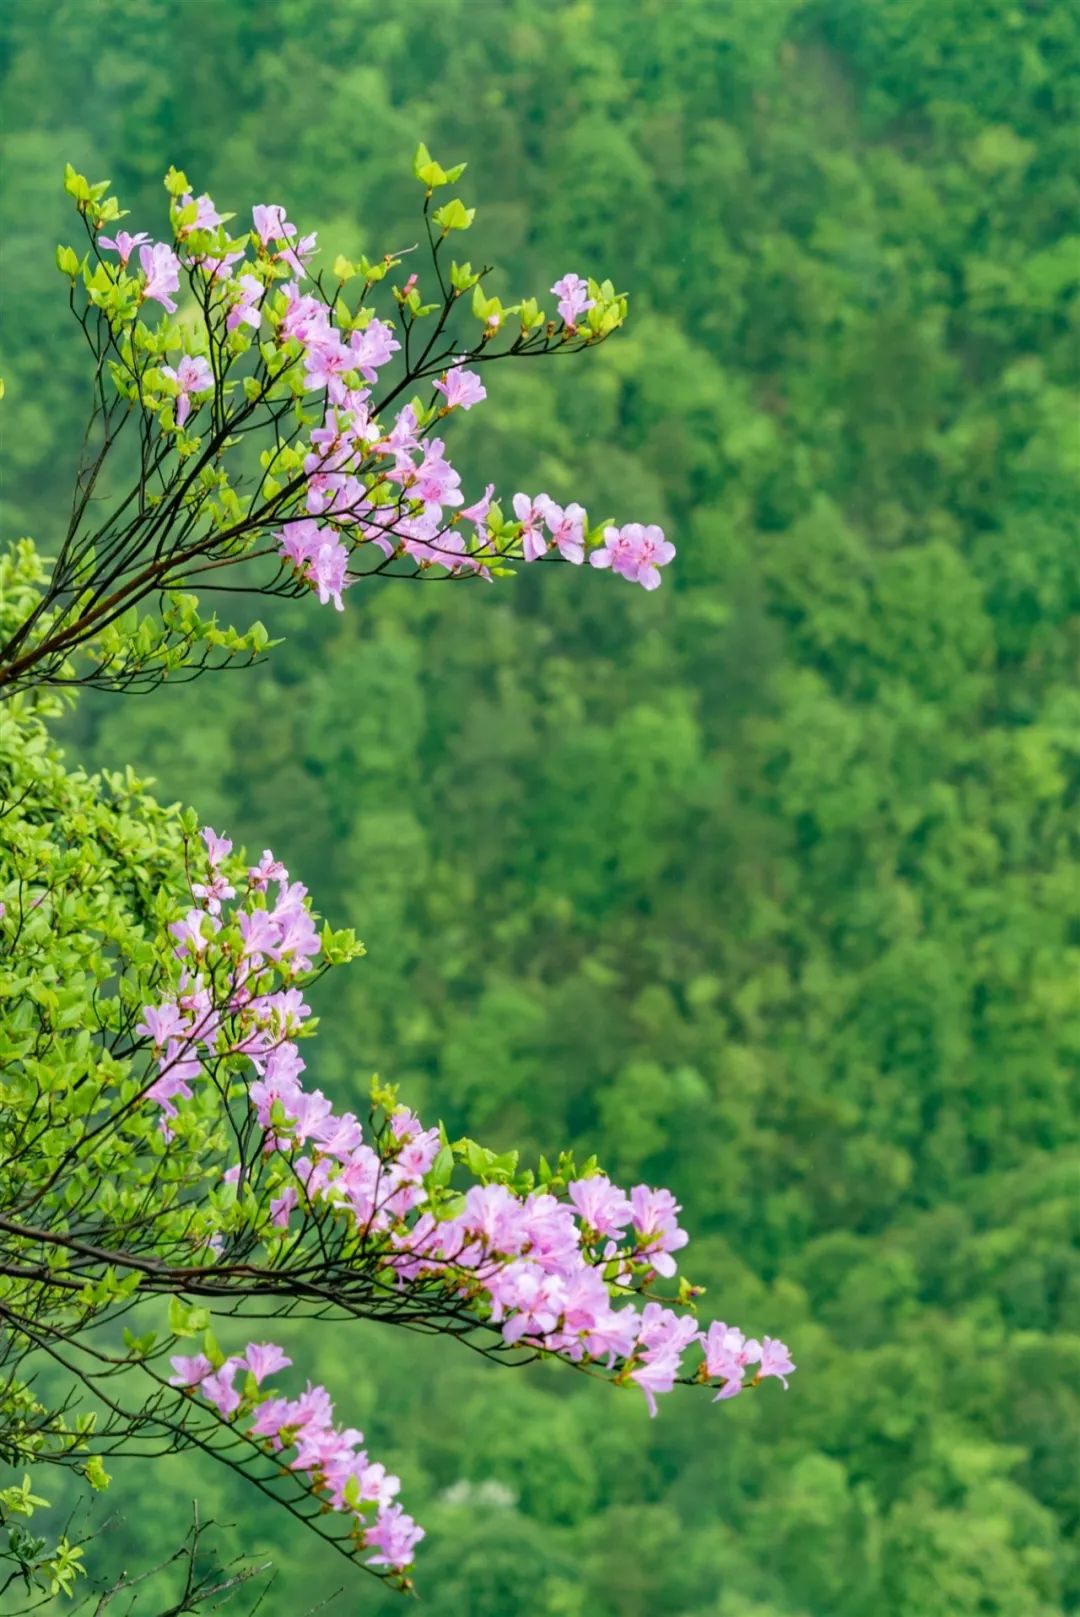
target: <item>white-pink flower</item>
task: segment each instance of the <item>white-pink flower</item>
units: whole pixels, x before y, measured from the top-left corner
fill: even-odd
[[[177,367],[161,366],[161,375],[174,382],[178,391],[175,421],[179,427],[184,425],[190,413],[192,396],[210,391],[214,384],[213,372],[207,360],[202,356],[183,355]]]
[[[574,272],[568,272],[549,289],[558,297],[558,311],[564,323],[569,328],[573,330],[581,314],[594,307],[595,300],[589,298],[587,282]]]
[[[156,243],[152,245],[142,245],[139,249],[141,267],[147,278],[143,291],[143,298],[156,300],[170,313],[175,313],[177,305],[171,294],[178,290],[180,265],[177,256],[166,243]]]
[[[486,390],[477,373],[464,369],[459,364],[449,370],[444,377],[434,383],[435,389],[444,395],[446,410],[457,408],[467,410],[487,397]]]
[[[117,252],[122,265],[126,266],[132,252],[136,248],[149,241],[149,235],[145,232],[140,232],[133,234],[120,230],[114,238],[99,236],[99,245]]]

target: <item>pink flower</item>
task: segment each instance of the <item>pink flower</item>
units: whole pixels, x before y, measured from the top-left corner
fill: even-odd
[[[280,1228],[287,1228],[291,1212],[296,1208],[298,1201],[298,1194],[294,1186],[289,1186],[278,1196],[271,1199],[270,1204],[271,1221]]]
[[[292,1404],[284,1398],[270,1398],[261,1403],[255,1413],[250,1426],[250,1433],[255,1436],[264,1436],[279,1439],[281,1433],[287,1429],[292,1415]],[[280,1442],[276,1442],[273,1446],[280,1448]]]
[[[367,382],[374,383],[377,379],[377,371],[390,360],[392,354],[400,349],[400,345],[393,336],[392,328],[388,324],[377,319],[372,319],[364,330],[354,330],[350,335],[349,341],[352,354],[351,367],[359,370]]]
[[[240,1358],[231,1358],[226,1360],[216,1372],[202,1379],[200,1389],[203,1396],[218,1409],[219,1413],[227,1418],[239,1407],[242,1397],[232,1384],[241,1365]]]
[[[255,230],[263,244],[269,246],[272,241],[286,241],[296,235],[296,227],[287,220],[284,207],[277,205],[257,205],[252,208],[252,213]]]
[[[134,235],[122,230],[117,232],[115,239],[104,236],[99,236],[99,245],[117,252],[120,258],[122,265],[126,267],[131,254],[134,249],[149,241],[149,235],[145,232],[139,232]]]
[[[183,1031],[185,1026],[184,1020],[175,1004],[165,1004],[159,1007],[143,1006],[143,1019],[134,1030],[137,1036],[150,1038],[157,1047],[163,1046],[167,1041]]]
[[[307,264],[317,251],[317,233],[312,232],[281,248],[275,256],[289,267],[299,278],[307,275]],[[295,227],[287,227],[291,230]]]
[[[252,1082],[249,1089],[249,1099],[255,1109],[258,1122],[262,1128],[269,1129],[275,1102],[279,1102],[287,1117],[292,1115],[302,1093],[296,1075],[291,1072],[285,1071],[280,1073],[267,1073],[266,1077]]]
[[[546,495],[540,495],[534,504],[540,509],[551,536],[563,559],[575,565],[581,565],[584,559],[584,526],[587,512],[579,505],[573,502],[563,509]]]
[[[796,1367],[785,1344],[781,1341],[765,1336],[762,1341],[758,1374],[759,1378],[774,1377],[780,1380],[787,1390],[787,1375],[794,1372]]]
[[[278,1345],[249,1343],[239,1361],[240,1366],[246,1368],[254,1377],[260,1384],[265,1377],[291,1365],[292,1362]]]
[[[485,524],[492,505],[495,485],[488,484],[482,497],[472,505],[461,510],[460,516],[475,524],[478,529]]]
[[[332,601],[337,610],[343,610],[342,592],[351,582],[347,577],[348,552],[334,530],[308,518],[290,522],[275,536],[279,541],[279,550],[316,589],[322,605]]]
[[[340,540],[335,537],[321,545],[315,555],[308,564],[307,573],[317,590],[320,604],[332,603],[337,611],[343,611],[342,591],[349,585],[345,574],[349,555]]]
[[[215,279],[222,280],[227,278],[231,269],[234,264],[243,260],[244,254],[242,250],[237,250],[232,252],[228,252],[219,257],[207,256],[192,258],[192,262],[200,266]]]
[[[654,1358],[650,1358],[630,1373],[630,1377],[641,1389],[645,1396],[650,1416],[654,1418],[657,1412],[656,1395],[671,1391],[680,1367],[679,1356],[670,1352],[662,1352]]]
[[[604,534],[605,546],[589,555],[591,565],[598,568],[610,568],[649,590],[657,588],[661,581],[659,568],[669,562],[676,553],[675,546],[665,540],[662,529],[654,525],[628,524],[623,528],[607,527]]]
[[[327,324],[322,330],[313,332],[307,343],[304,382],[306,388],[317,390],[325,389],[331,380],[354,368],[354,357],[349,347],[342,342],[337,331]]]
[[[179,427],[184,425],[190,412],[192,395],[211,390],[214,384],[213,373],[205,357],[184,355],[177,367],[161,366],[161,374],[174,382],[178,389],[178,401],[176,411],[176,422]]]
[[[141,268],[147,279],[143,291],[143,298],[156,300],[170,313],[175,313],[177,305],[171,294],[178,290],[180,265],[177,256],[167,244],[158,243],[151,245],[141,245],[139,251]]]
[[[558,311],[564,323],[569,328],[573,330],[580,315],[594,306],[594,300],[588,297],[588,289],[586,281],[573,272],[568,272],[549,289],[559,297]]]
[[[273,535],[279,542],[279,553],[299,569],[303,569],[332,530],[309,518],[304,518],[287,523],[282,530]]]
[[[286,298],[286,310],[280,328],[284,336],[293,337],[305,345],[313,339],[325,333],[329,327],[329,316],[325,305],[315,296],[300,293],[297,283],[289,282],[282,289]]]
[[[267,910],[256,909],[251,911],[240,910],[236,917],[243,941],[242,950],[245,956],[260,957],[274,951],[278,940],[278,930]]]
[[[262,996],[253,1002],[252,1009],[263,1023],[272,1022],[290,1032],[294,1032],[311,1013],[311,1008],[304,1000],[300,989],[294,987]]]
[[[310,1139],[316,1139],[332,1115],[332,1106],[321,1091],[306,1092],[298,1087],[287,1107],[291,1119],[289,1132],[294,1141],[302,1145]]]
[[[753,1339],[747,1339],[742,1331],[721,1321],[713,1321],[701,1339],[704,1347],[706,1372],[711,1379],[723,1379],[724,1385],[717,1394],[717,1401],[735,1396],[742,1391],[746,1367],[760,1359],[762,1351],[760,1343]]]
[[[672,560],[676,553],[675,546],[665,539],[662,529],[656,525],[629,524],[622,532],[631,539],[636,551],[636,581],[649,591],[656,589],[661,583],[659,568]]]
[[[226,318],[227,331],[234,331],[241,323],[257,330],[260,323],[260,314],[259,307],[265,290],[262,282],[256,277],[250,274],[244,274],[230,283],[233,302]]]
[[[631,539],[620,528],[609,526],[604,529],[604,548],[593,551],[589,557],[591,566],[602,569],[609,568],[632,580],[636,577],[637,561],[637,550]]]
[[[199,1385],[211,1374],[213,1367],[209,1359],[202,1353],[192,1356],[175,1355],[169,1360],[175,1373],[170,1379],[169,1385],[181,1387],[189,1387]]]
[[[632,1219],[632,1206],[624,1192],[612,1184],[604,1174],[598,1174],[588,1178],[571,1182],[567,1187],[569,1196],[583,1223],[600,1235],[619,1236]]]
[[[477,373],[462,369],[459,365],[447,371],[445,378],[434,382],[434,388],[445,396],[447,411],[456,407],[467,410],[487,397],[486,390]]]
[[[201,831],[201,837],[206,847],[210,865],[215,868],[231,853],[233,845],[230,839],[216,833],[211,827],[207,826]]]
[[[223,222],[210,197],[204,193],[196,200],[191,193],[186,193],[181,200],[181,207],[186,209],[194,203],[197,209],[195,218],[191,223],[181,226],[177,233],[182,239],[195,230],[207,230],[215,227]]]
[[[192,895],[203,902],[209,913],[216,916],[220,914],[222,902],[235,896],[235,889],[221,872],[214,872],[210,883],[192,882]]]
[[[208,918],[205,911],[193,908],[182,920],[172,923],[169,928],[170,933],[178,940],[175,952],[179,956],[186,954],[196,957],[202,954],[207,946],[207,939],[203,931],[203,924]],[[220,923],[209,917],[212,930],[218,930]]]
[[[248,868],[248,879],[253,888],[258,891],[266,891],[269,881],[288,882],[288,872],[280,861],[275,860],[270,850],[264,850],[258,865]]]
[[[198,1078],[202,1072],[201,1063],[195,1057],[182,1055],[185,1047],[180,1041],[170,1040],[166,1047],[165,1055],[161,1064],[159,1077],[146,1091],[146,1096],[160,1105],[167,1117],[177,1117],[177,1109],[173,1103],[176,1097],[188,1100],[192,1099],[191,1080]]]
[[[388,1472],[382,1463],[366,1461],[362,1455],[357,1458],[351,1469],[357,1480],[361,1501],[377,1503],[380,1507],[387,1507],[401,1488],[400,1478]]]
[[[532,562],[545,555],[549,546],[541,531],[548,495],[541,494],[531,501],[525,493],[518,493],[513,496],[512,504],[515,515],[522,524],[521,541],[525,562]]]
[[[419,448],[417,432],[417,419],[414,407],[410,404],[403,407],[395,417],[394,426],[382,441],[386,453],[394,456],[397,461]]]
[[[428,441],[421,464],[414,468],[413,475],[403,485],[427,506],[442,507],[447,505],[458,506],[464,502],[460,489],[460,477],[456,470],[445,458],[445,444],[440,438]]]
[[[686,1245],[689,1239],[687,1233],[677,1225],[676,1215],[681,1209],[669,1190],[654,1191],[643,1184],[632,1188],[630,1196],[633,1213],[633,1223],[638,1239],[638,1256],[645,1259],[661,1276],[670,1277],[675,1274],[677,1266],[669,1254]]]
[[[381,1510],[374,1524],[366,1529],[365,1540],[367,1548],[374,1548],[380,1553],[370,1556],[368,1564],[388,1566],[396,1570],[402,1570],[411,1564],[416,1545],[425,1537],[424,1530],[396,1504],[391,1504]]]

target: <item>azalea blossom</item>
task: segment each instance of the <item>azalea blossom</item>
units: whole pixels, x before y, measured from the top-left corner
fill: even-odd
[[[587,282],[575,273],[569,272],[553,284],[550,290],[559,297],[557,306],[561,319],[568,328],[573,329],[581,314],[594,307],[595,300],[589,298]]]
[[[188,418],[193,395],[210,391],[214,384],[213,373],[208,361],[204,357],[183,355],[177,367],[161,366],[161,374],[175,383],[178,390],[176,414],[176,424],[182,427]]]
[[[445,396],[445,410],[456,408],[467,410],[487,397],[486,389],[477,373],[465,369],[459,364],[449,370],[444,377],[435,381],[434,388]]]
[[[592,552],[589,559],[592,566],[599,568],[609,568],[650,591],[657,588],[661,582],[659,568],[672,560],[676,553],[675,546],[665,539],[662,529],[654,525],[628,524],[622,528],[607,526],[604,531],[604,547]]]
[[[575,565],[581,565],[584,559],[584,542],[586,515],[584,508],[578,504],[572,503],[563,508],[546,495],[540,495],[535,503],[540,509],[552,540],[563,559]]]
[[[98,237],[99,245],[117,252],[122,265],[126,266],[132,252],[136,248],[149,241],[149,235],[145,232],[130,234],[126,231],[120,229],[114,239],[103,235]]]
[[[139,249],[140,265],[147,278],[142,294],[145,299],[152,299],[158,302],[170,313],[175,313],[177,305],[171,294],[179,289],[180,260],[166,243],[142,244]]]
[[[194,204],[196,208],[196,215],[194,220],[187,224],[180,226],[177,233],[182,239],[194,230],[212,229],[223,222],[222,216],[217,210],[211,198],[205,193],[196,199],[189,192],[182,197],[181,208],[186,209]]]
[[[255,231],[263,245],[269,246],[271,242],[287,240],[296,235],[296,226],[287,221],[285,208],[278,205],[256,205],[251,209]]]
[[[522,524],[521,541],[524,560],[530,563],[546,555],[549,545],[541,531],[545,516],[545,509],[549,501],[547,495],[542,494],[531,500],[523,493],[518,493],[513,496],[512,504],[515,515]]]
[[[265,289],[262,282],[256,277],[250,274],[243,274],[230,283],[232,303],[226,318],[227,330],[232,331],[245,324],[257,330],[259,326],[261,317],[259,308]]]

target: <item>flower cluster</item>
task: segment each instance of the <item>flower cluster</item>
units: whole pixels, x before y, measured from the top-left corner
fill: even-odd
[[[468,359],[492,356],[491,341],[511,311],[482,295],[477,275],[455,286],[446,313],[466,284],[474,286],[474,310],[483,321],[479,343],[447,362],[444,353],[409,369],[399,325],[375,315],[365,301],[351,313],[340,295],[327,295],[311,267],[318,248],[315,234],[302,235],[279,204],[256,204],[249,232],[233,238],[209,195],[193,196],[183,176],[171,176],[173,243],[153,242],[142,232],[98,236],[98,246],[118,255],[118,287],[134,285],[135,308],[154,302],[173,314],[183,270],[205,318],[188,329],[165,327],[167,345],[186,348],[178,359],[138,377],[139,398],[156,409],[154,387],[170,390],[177,398],[171,424],[178,435],[195,429],[199,413],[214,392],[225,397],[229,366],[258,338],[266,379],[245,379],[248,400],[279,398],[285,388],[302,407],[308,434],[282,439],[265,460],[264,493],[277,555],[288,575],[340,611],[345,590],[363,574],[404,558],[417,569],[491,578],[509,562],[552,556],[579,566],[586,558],[652,590],[676,549],[656,526],[592,529],[581,504],[558,505],[549,495],[512,495],[513,520],[505,517],[491,487],[469,505],[443,440],[430,431],[441,418],[482,405],[488,390]],[[547,323],[532,299],[520,305],[522,335],[509,353],[540,343],[546,346],[599,341],[620,323],[626,300],[571,270],[553,284],[559,321]],[[408,378],[429,384],[428,397],[415,396],[382,421],[374,390],[396,355],[405,360]],[[393,293],[408,328],[435,307],[421,304],[417,273]],[[465,228],[472,215],[453,212],[454,228]],[[368,290],[387,272],[368,267]],[[218,376],[209,362],[216,345]]]
[[[648,590],[655,590],[661,583],[659,568],[667,564],[675,556],[675,546],[665,539],[663,530],[655,525],[629,524],[620,529],[611,525],[604,529],[604,548],[594,551],[590,557],[591,565],[598,568],[608,568],[641,585]]]
[[[588,296],[588,283],[575,272],[569,272],[553,284],[550,291],[558,297],[557,307],[560,317],[568,329],[575,329],[580,316],[595,306],[595,301]]]
[[[174,1120],[178,1101],[192,1099],[191,1081],[215,1055],[248,1067],[243,1087],[259,1130],[259,1155],[242,1169],[249,1185],[265,1199],[263,1238],[269,1247],[303,1239],[309,1218],[342,1221],[355,1261],[426,1298],[434,1313],[445,1303],[499,1335],[505,1348],[529,1348],[637,1385],[654,1415],[657,1396],[689,1381],[710,1384],[724,1401],[770,1377],[786,1381],[794,1366],[783,1342],[747,1339],[736,1327],[714,1322],[703,1332],[694,1313],[671,1307],[653,1288],[677,1276],[676,1257],[688,1240],[673,1193],[640,1183],[625,1191],[597,1170],[516,1179],[473,1142],[450,1143],[403,1105],[386,1105],[384,1122],[367,1129],[352,1111],[339,1112],[321,1090],[305,1088],[300,1044],[309,1012],[300,987],[321,949],[304,890],[268,850],[245,874],[228,872],[229,840],[205,830],[205,867],[191,885],[193,908],[171,928],[180,969],[176,996],[146,1009],[138,1031],[153,1042],[162,1066],[148,1093]],[[268,1400],[258,1411],[251,1431],[280,1445],[296,1444],[294,1468],[309,1476],[336,1509],[368,1502],[368,1459],[330,1423],[326,1402]],[[270,1360],[252,1349],[216,1368],[200,1359],[176,1367],[227,1418],[243,1401],[234,1383],[241,1368],[259,1381]],[[395,1546],[416,1532],[406,1518],[390,1517],[385,1542]],[[461,1191],[450,1182],[461,1164],[480,1179]],[[355,1500],[343,1491],[362,1473]],[[224,915],[240,884],[245,898]],[[239,1163],[224,1178],[235,1185],[242,1171]],[[684,1283],[680,1303],[695,1295]]]
[[[207,1354],[173,1356],[171,1385],[197,1392],[225,1418],[246,1417],[248,1434],[284,1460],[287,1450],[294,1451],[287,1461],[289,1469],[302,1475],[314,1493],[336,1511],[352,1518],[351,1537],[359,1550],[370,1550],[368,1565],[402,1575],[412,1563],[415,1547],[425,1532],[395,1501],[401,1480],[367,1455],[361,1430],[335,1425],[333,1401],[324,1386],[309,1384],[296,1399],[285,1399],[262,1387],[263,1380],[292,1363],[277,1344],[249,1343],[243,1353],[226,1358],[215,1368]],[[241,1389],[235,1385],[241,1371],[245,1375]]]
[[[228,959],[229,989],[223,1001],[203,967],[214,939],[222,928],[222,904],[237,894],[221,868],[233,844],[208,828],[203,833],[207,862],[204,880],[192,882],[192,909],[170,926],[175,956],[182,963],[175,996],[158,1006],[146,1006],[135,1033],[151,1042],[158,1058],[157,1077],[145,1093],[160,1105],[166,1118],[177,1117],[176,1099],[192,1100],[191,1083],[203,1073],[205,1062],[218,1054],[226,1016],[243,1018],[247,1028],[236,1047],[258,1059],[259,1053],[273,1048],[278,1026],[295,1027],[310,1011],[296,987],[256,994],[252,987],[268,967],[285,982],[308,973],[321,947],[301,883],[290,883],[286,869],[268,855],[248,874],[249,906],[237,910],[237,934]],[[266,908],[264,899],[270,880],[277,880],[276,903]]]

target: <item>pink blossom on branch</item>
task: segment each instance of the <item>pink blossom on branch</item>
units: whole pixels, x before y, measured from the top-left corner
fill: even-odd
[[[131,234],[120,229],[114,239],[103,235],[98,238],[100,246],[117,252],[122,265],[126,267],[131,254],[134,249],[149,241],[149,236],[145,231]]]
[[[278,251],[272,255],[286,264],[294,274],[302,277],[306,272],[307,263],[316,251],[317,240],[316,233],[298,236],[297,227],[287,219],[284,208],[279,205],[255,205],[252,210],[255,233],[264,247],[269,249],[273,243],[278,244]]]
[[[294,565],[298,573],[314,586],[323,605],[332,601],[338,611],[343,610],[342,592],[350,583],[346,576],[348,553],[335,532],[311,519],[290,522],[278,535],[280,554]]]
[[[749,1385],[771,1376],[785,1383],[794,1366],[785,1345],[768,1337],[763,1347],[734,1327],[717,1322],[702,1334],[695,1318],[648,1296],[655,1279],[672,1280],[688,1236],[678,1223],[679,1204],[669,1190],[638,1184],[628,1193],[600,1174],[570,1180],[561,1196],[544,1187],[517,1190],[503,1183],[474,1184],[449,1217],[426,1178],[441,1150],[440,1136],[403,1107],[390,1112],[386,1133],[369,1141],[357,1117],[336,1111],[324,1093],[303,1087],[304,1064],[295,1041],[308,1011],[298,986],[273,988],[272,975],[308,971],[319,947],[305,892],[268,853],[248,873],[249,895],[233,912],[242,943],[233,970],[258,976],[253,990],[228,994],[244,1031],[229,1047],[250,1061],[256,1073],[247,1093],[268,1149],[290,1165],[287,1177],[272,1183],[266,1222],[267,1239],[280,1239],[301,1204],[351,1219],[376,1265],[392,1274],[399,1289],[436,1277],[468,1299],[478,1321],[498,1330],[507,1345],[531,1348],[579,1364],[591,1361],[640,1389],[652,1414],[657,1397],[681,1381],[705,1380],[726,1400],[744,1388],[750,1366],[758,1365]],[[174,1118],[177,1098],[188,1101],[201,1072],[200,1047],[210,1056],[220,1020],[207,1013],[196,978],[185,994],[207,1026],[165,1046],[156,1098]],[[213,977],[218,936],[235,935],[210,908],[173,925],[187,941],[199,937],[203,952],[192,957],[198,969]],[[322,529],[309,520],[283,536],[293,554],[303,557],[319,546]],[[227,1414],[233,1409],[233,1382],[223,1368],[208,1393]],[[205,833],[210,872],[224,880],[224,838]],[[149,1007],[142,1025],[149,1035],[171,1025],[165,1007]],[[700,1348],[703,1362],[695,1376],[683,1370],[689,1349]],[[264,894],[271,879],[277,882],[277,902],[268,907]]]
[[[229,283],[232,303],[226,318],[226,327],[231,333],[243,324],[257,330],[261,319],[260,306],[265,290],[261,280],[250,274],[243,274]]]
[[[248,1434],[295,1472],[305,1476],[314,1495],[323,1499],[325,1506],[352,1517],[353,1532],[361,1551],[369,1551],[368,1566],[402,1576],[412,1563],[416,1546],[425,1537],[424,1530],[395,1501],[401,1480],[367,1455],[360,1430],[334,1425],[334,1405],[326,1389],[309,1381],[303,1394],[291,1400],[260,1389],[253,1395],[234,1386],[238,1372],[247,1370],[258,1384],[292,1362],[275,1343],[249,1343],[242,1354],[227,1359],[214,1371],[206,1355],[173,1357],[171,1384],[206,1399],[225,1420],[245,1419]]]
[[[673,559],[676,553],[675,546],[665,539],[662,529],[655,525],[628,524],[621,529],[611,526],[604,529],[604,546],[592,552],[589,559],[592,566],[599,568],[609,568],[648,590],[656,589],[661,581],[659,569]]]
[[[176,414],[176,424],[182,427],[187,421],[191,408],[192,396],[213,390],[214,376],[208,361],[204,357],[184,355],[175,368],[167,365],[161,367],[161,374],[176,384],[178,391]]]
[[[287,220],[285,208],[279,205],[255,205],[252,210],[252,214],[255,231],[264,246],[268,246],[275,241],[283,241],[296,236],[296,227]]]
[[[580,316],[595,306],[595,300],[589,298],[587,282],[575,273],[569,272],[549,288],[559,299],[557,306],[560,317],[568,328],[573,329]]]
[[[191,193],[186,193],[181,200],[181,208],[185,210],[193,205],[197,208],[194,220],[180,227],[177,233],[182,239],[194,230],[210,230],[224,222],[222,216],[217,210],[211,198],[205,193],[195,199]]]
[[[579,566],[584,560],[584,548],[586,513],[582,506],[572,503],[563,508],[546,495],[539,495],[535,503],[540,509],[552,541],[564,560]]]
[[[524,560],[529,563],[544,556],[549,548],[549,543],[542,533],[546,506],[550,503],[547,496],[542,494],[531,500],[525,493],[518,493],[513,496],[512,507],[521,527],[520,539]]]
[[[179,289],[179,261],[172,249],[165,243],[156,243],[152,245],[141,245],[139,251],[141,268],[147,279],[143,289],[143,298],[157,301],[170,313],[175,313],[177,305],[171,294]]]
[[[502,502],[492,518],[494,490],[466,506],[450,451],[431,432],[436,421],[484,401],[489,392],[472,360],[510,358],[493,341],[508,311],[476,289],[472,312],[483,328],[478,340],[463,341],[452,309],[469,307],[456,286],[433,330],[448,346],[413,353],[390,397],[395,399],[407,383],[431,379],[439,404],[405,406],[384,423],[370,393],[402,346],[397,310],[380,317],[375,272],[355,302],[345,288],[360,272],[345,274],[332,295],[316,281],[300,291],[317,238],[294,224],[281,204],[255,204],[251,230],[233,239],[213,199],[170,174],[175,244],[193,278],[195,302],[204,306],[215,357],[213,375],[205,357],[182,355],[164,364],[177,337],[166,324],[154,334],[160,376],[176,393],[173,422],[183,429],[207,393],[221,389],[213,430],[241,420],[243,435],[271,428],[276,442],[260,495],[233,513],[208,502],[205,513],[232,539],[256,536],[267,519],[283,530],[307,517],[332,519],[332,530],[300,558],[282,553],[322,602],[343,610],[344,589],[369,571],[400,571],[356,560],[357,551],[373,543],[389,562],[409,559],[420,569],[494,579],[519,558],[531,563],[545,557],[612,570],[652,591],[676,552],[657,526],[609,527],[599,548],[593,549],[587,513],[578,503],[559,504],[548,495],[509,497],[520,526],[505,519]],[[168,245],[120,230],[98,240],[126,263],[138,248],[142,287],[140,300],[91,292],[118,331],[146,318],[151,303],[175,313],[181,260]],[[562,333],[541,321],[521,330],[528,351],[558,350],[592,310],[603,316],[583,334],[590,345],[618,328],[625,316],[626,297],[570,270],[553,283]],[[91,226],[102,230],[113,215],[115,198],[90,209]],[[211,255],[184,245],[195,232],[217,232]],[[419,283],[415,270],[396,291],[398,309]],[[283,434],[282,401],[291,392],[296,407]],[[175,451],[186,456],[191,446],[180,434]],[[247,545],[251,557],[266,555],[263,546]],[[387,500],[386,482],[401,492]],[[452,516],[459,508],[472,530]],[[219,344],[222,321],[230,340]]]
[[[253,1343],[248,1346],[238,1362],[252,1374],[257,1382],[261,1382],[269,1375],[283,1368],[290,1366],[292,1362],[276,1344],[257,1344]]]
[[[487,397],[486,389],[477,373],[465,369],[459,364],[447,371],[445,377],[435,381],[434,388],[444,395],[446,411],[456,408],[467,410]]]

